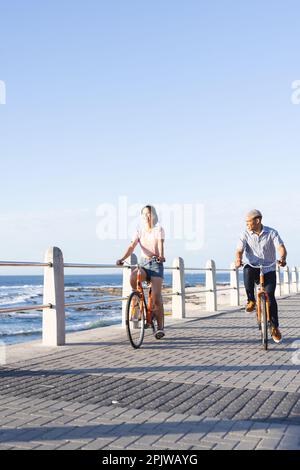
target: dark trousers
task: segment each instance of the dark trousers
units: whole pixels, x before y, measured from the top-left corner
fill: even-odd
[[[279,326],[278,317],[278,308],[277,303],[275,298],[276,280],[276,271],[265,273],[264,277],[265,289],[268,295],[270,304],[270,314],[272,326],[277,327]],[[247,264],[244,268],[244,283],[247,295],[248,301],[255,301],[254,289],[255,283],[259,285],[260,269],[253,268]]]

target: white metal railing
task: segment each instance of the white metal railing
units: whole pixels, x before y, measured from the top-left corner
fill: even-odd
[[[41,305],[27,306],[20,307],[8,308],[1,308],[0,310],[0,314],[5,313],[20,312],[32,310],[39,310],[47,308],[52,308],[52,304],[43,305],[45,304]]]
[[[44,281],[43,304],[39,305],[0,308],[0,313],[39,310],[43,310],[43,345],[57,346],[65,344],[65,308],[74,306],[118,302],[122,301],[122,326],[125,327],[125,319],[126,303],[131,291],[130,279],[131,271],[137,264],[137,257],[133,254],[128,260],[130,266],[118,266],[111,264],[64,263],[63,255],[60,249],[56,247],[50,247],[45,254],[45,263],[0,261],[0,266],[30,266],[44,268]],[[240,307],[240,292],[239,271],[233,262],[228,269],[217,268],[214,260],[207,260],[205,268],[185,267],[183,258],[175,258],[172,266],[165,266],[165,269],[172,271],[172,291],[168,293],[163,293],[163,297],[172,297],[172,317],[180,319],[186,317],[186,300],[190,295],[199,294],[205,294],[205,311],[215,312],[218,308],[218,292],[230,291],[230,307]],[[64,279],[65,268],[123,269],[123,281],[122,296],[108,299],[101,299],[90,301],[65,302]],[[277,270],[277,293],[287,295],[300,292],[300,268],[294,267],[290,270],[289,266],[283,269],[283,281],[278,265]],[[185,276],[186,271],[205,272],[205,288],[200,290],[186,289]],[[228,287],[219,287],[216,278],[216,272],[230,272],[230,282]]]

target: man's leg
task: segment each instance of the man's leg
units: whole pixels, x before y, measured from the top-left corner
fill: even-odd
[[[276,329],[279,325],[278,318],[278,309],[277,302],[275,297],[276,281],[276,273],[276,271],[269,272],[264,275],[265,283],[265,288],[268,294],[270,305],[270,314],[272,326],[276,327]]]
[[[254,286],[255,284],[259,279],[259,269],[252,268],[251,266],[247,265],[244,268],[243,272],[244,280],[244,284],[247,296],[248,302],[253,301],[255,302]]]

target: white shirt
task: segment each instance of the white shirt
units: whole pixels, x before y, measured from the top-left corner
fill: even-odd
[[[276,261],[276,248],[284,243],[276,230],[266,226],[262,226],[262,230],[259,235],[252,231],[247,230],[241,234],[239,242],[236,249],[240,251],[245,250],[245,255],[248,262],[253,265],[269,265]],[[277,270],[276,269],[276,265],[264,269],[264,273],[265,273]]]
[[[141,248],[142,256],[146,258],[150,258],[153,256],[160,256],[159,249],[159,241],[165,239],[165,233],[163,228],[158,224],[149,231],[146,230],[145,227],[138,229],[133,236],[132,240],[134,249],[139,242]]]

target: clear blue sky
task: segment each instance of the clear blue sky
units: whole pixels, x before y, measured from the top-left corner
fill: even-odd
[[[288,248],[290,263],[299,265],[300,202],[299,189],[300,159],[300,106],[291,104],[292,82],[300,79],[299,54],[300,33],[299,29],[300,3],[295,0],[234,1],[168,0],[135,1],[131,0],[40,1],[0,0],[0,79],[6,83],[6,105],[0,105],[0,153],[1,159],[0,260],[42,260],[47,246],[52,245],[62,247],[66,261],[113,262],[122,255],[127,245],[125,240],[100,241],[96,235],[96,208],[103,203],[117,204],[119,196],[127,196],[129,203],[201,203],[205,209],[205,244],[198,252],[185,252],[182,242],[170,241],[166,253],[169,263],[175,255],[182,255],[190,266],[203,265],[207,258],[214,258],[222,268],[231,262],[246,211],[255,207],[264,212],[264,223],[278,229]],[[1,274],[20,272],[2,269]]]

